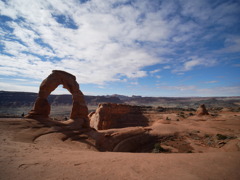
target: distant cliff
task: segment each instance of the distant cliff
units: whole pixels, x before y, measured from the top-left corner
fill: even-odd
[[[85,100],[88,105],[92,105],[94,106],[100,103],[122,103],[134,105],[142,105],[157,106],[170,107],[191,108],[197,108],[200,104],[204,104],[208,107],[236,107],[240,107],[240,96],[234,97],[177,97],[152,97],[130,96],[132,97],[120,95],[114,94],[115,95],[97,96],[91,96],[85,95]],[[22,92],[18,92],[0,91],[0,107],[11,107],[28,106],[32,106],[35,101],[37,97],[37,93]],[[68,95],[50,95],[48,98],[49,103],[53,105],[72,105],[72,98],[71,94]]]

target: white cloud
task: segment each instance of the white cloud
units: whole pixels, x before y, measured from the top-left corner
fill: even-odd
[[[25,79],[11,79],[15,81],[25,82],[28,80]]]
[[[138,85],[140,83],[136,82],[130,82],[130,84],[134,85]]]
[[[203,83],[209,84],[213,84],[219,82],[217,81],[207,81]]]
[[[239,96],[240,92],[240,86],[225,86],[227,87],[222,87],[206,88],[198,88],[200,89],[196,90],[196,93],[201,94],[203,96],[228,96],[230,95],[235,96]]]
[[[189,71],[198,66],[203,67],[209,67],[213,66],[217,64],[217,61],[213,59],[207,59],[206,57],[206,59],[198,57],[192,56],[194,57],[189,57],[187,61],[186,59],[183,63],[176,67],[175,68],[172,72],[176,73],[180,75],[182,75],[185,71]]]
[[[197,18],[197,20],[201,20],[202,21],[206,20],[210,17],[211,13],[211,10],[207,1],[195,1],[181,0],[182,8],[183,8],[182,13],[182,15],[187,16],[194,17],[192,18]]]
[[[160,86],[157,88],[162,89],[170,90],[185,91],[191,91],[196,89],[198,87],[191,85],[182,85],[178,86]]]
[[[29,92],[36,92],[40,89],[38,87],[30,86],[18,85],[10,83],[0,82],[0,87],[0,90],[11,91],[23,91],[23,89]],[[1,88],[5,88],[3,89],[1,89]]]
[[[76,74],[80,83],[94,83],[101,84],[108,81],[118,81],[121,76],[125,76],[129,78],[134,78],[143,77],[148,74],[140,68],[157,63],[161,61],[142,48],[134,44],[134,40],[143,40],[154,41],[158,39],[164,38],[167,33],[164,27],[163,21],[159,21],[155,14],[151,14],[147,15],[146,21],[139,26],[136,21],[141,12],[131,6],[123,6],[113,10],[109,9],[109,2],[99,3],[99,1],[90,1],[84,4],[80,4],[74,1],[69,1],[67,4],[62,1],[39,1],[29,2],[26,0],[22,1],[9,1],[8,6],[8,10],[12,12],[11,18],[21,17],[25,19],[7,24],[14,29],[13,34],[17,41],[10,41],[4,40],[4,51],[14,56],[1,55],[4,59],[0,64],[6,68],[0,72],[4,75],[8,75],[7,70],[11,67],[12,74],[27,76],[31,74],[35,78],[42,78],[41,73],[32,73],[40,70],[46,74],[52,69],[62,69]],[[73,20],[79,28],[75,29],[67,28],[57,22],[52,15],[62,15],[67,16]],[[153,26],[161,30],[154,33],[148,33]],[[54,59],[56,57],[61,59],[57,61],[52,61],[46,60],[50,58]],[[10,15],[2,10],[3,15]],[[21,69],[20,75],[16,67]],[[44,42],[48,46],[41,46]],[[24,53],[32,53],[33,55],[27,55]],[[18,61],[10,64],[10,61]],[[37,57],[33,60],[35,54]],[[0,4],[5,7],[4,3]],[[25,55],[25,60],[22,59]]]
[[[237,35],[233,36],[229,36],[225,41],[225,48],[220,50],[220,52],[223,52],[221,53],[226,52],[230,53],[233,52],[240,52],[240,36],[236,36]]]
[[[240,87],[238,86],[228,86],[224,87],[222,86],[218,87],[204,88],[198,86],[190,85],[169,86],[167,86],[163,85],[156,87],[160,90],[168,90],[168,94],[176,94],[179,96],[229,96],[230,94],[233,96],[239,96],[240,91]]]
[[[164,66],[163,69],[171,69],[171,66],[167,65],[168,66]]]
[[[236,67],[240,67],[240,64],[235,64],[232,66]]]
[[[150,74],[154,74],[160,72],[161,70],[162,69],[158,69],[150,71]]]
[[[37,92],[39,91],[39,87],[37,86],[31,86],[24,84],[26,85],[22,84],[14,84],[16,83],[12,84],[13,83],[0,82],[0,90],[9,91],[20,91],[33,92]],[[61,87],[59,87],[53,91],[52,94],[69,94],[71,93],[67,90]],[[84,92],[87,93],[89,92]],[[2,89],[3,88],[5,89]]]
[[[186,71],[190,70],[194,67],[199,65],[202,64],[200,60],[197,59],[193,59],[193,60],[188,61],[184,63],[184,70],[186,70]]]
[[[0,12],[1,14],[12,18],[14,19],[17,18],[17,12],[12,10],[11,7],[10,7],[2,1],[0,1],[0,8],[1,6]]]

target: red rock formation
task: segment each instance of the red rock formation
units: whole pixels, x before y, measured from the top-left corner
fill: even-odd
[[[196,115],[209,115],[209,114],[204,104],[203,104],[201,105],[200,105],[196,112]]]
[[[57,70],[53,70],[51,74],[41,83],[39,92],[38,97],[35,103],[33,108],[28,114],[26,117],[40,120],[44,118],[48,118],[48,117],[50,113],[50,106],[47,100],[47,98],[53,90],[54,91],[60,84],[62,84],[64,89],[65,87],[72,95],[73,103],[72,110],[70,115],[70,119],[72,119],[75,124],[81,124],[84,126],[88,126],[87,124],[89,123],[88,118],[88,109],[85,102],[83,93],[79,90],[79,85],[76,81],[76,77],[66,72]]]
[[[148,127],[129,127],[127,128],[116,129],[102,130],[100,134],[98,131],[89,131],[88,134],[91,137],[96,140],[96,147],[101,151],[126,152],[135,152],[139,149],[141,149],[144,145],[148,144],[153,140],[154,140],[155,136],[150,135],[149,132],[151,129]]]
[[[102,104],[99,104],[99,105],[95,113],[93,113],[89,114],[90,122],[90,126],[96,129],[96,130],[100,130],[114,128],[132,127],[135,126],[147,126],[148,124],[148,120],[147,118],[143,116],[140,106],[134,106],[122,104],[106,103]]]

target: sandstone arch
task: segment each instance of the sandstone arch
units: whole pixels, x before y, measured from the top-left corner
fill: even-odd
[[[70,115],[70,119],[74,122],[78,124],[80,123],[83,126],[87,126],[88,122],[88,109],[85,102],[83,93],[79,90],[79,85],[76,81],[76,77],[71,74],[64,71],[57,70],[53,70],[51,74],[41,83],[39,91],[38,98],[37,98],[33,108],[28,114],[26,117],[40,120],[43,119],[49,118],[50,110],[51,108],[49,103],[48,102],[47,98],[51,93],[53,91],[60,85],[62,84],[64,89],[65,87],[72,95],[73,102],[72,105],[72,110]]]

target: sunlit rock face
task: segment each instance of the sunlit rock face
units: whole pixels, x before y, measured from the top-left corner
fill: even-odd
[[[99,104],[98,109],[97,107],[96,112],[93,112],[89,114],[90,122],[90,126],[95,129],[97,130],[101,130],[115,128],[133,127],[138,126],[147,126],[148,124],[148,120],[144,115],[140,106],[134,106],[122,104],[108,103],[101,103],[103,104]]]
[[[70,115],[70,119],[84,123],[88,123],[88,109],[85,102],[83,93],[79,90],[79,85],[76,80],[76,77],[71,74],[64,71],[57,70],[53,70],[51,74],[41,83],[39,92],[38,97],[35,102],[33,109],[30,111],[26,117],[31,118],[39,119],[44,118],[48,118],[50,113],[50,105],[48,102],[47,98],[51,93],[53,91],[60,85],[63,85],[63,88],[66,88],[72,95],[73,104],[72,105],[72,110]]]

